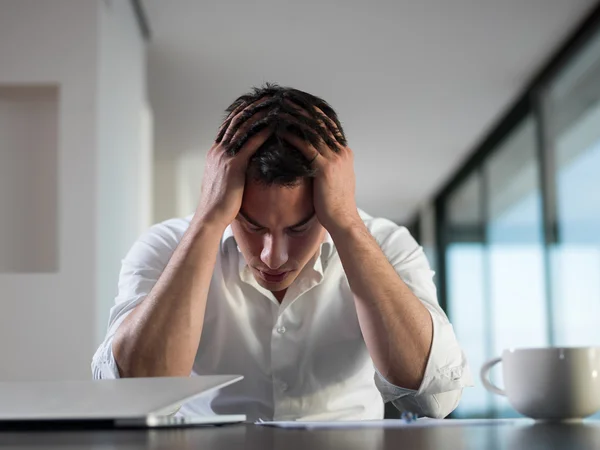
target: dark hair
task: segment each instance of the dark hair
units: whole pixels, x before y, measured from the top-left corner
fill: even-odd
[[[341,125],[334,110],[327,102],[320,98],[299,90],[268,83],[262,87],[256,88],[235,100],[226,110],[225,122],[216,140],[224,144],[229,154],[233,156],[238,153],[247,140],[265,128],[271,126],[275,129],[269,138],[255,153],[249,161],[248,174],[255,180],[269,185],[273,184],[289,186],[294,186],[301,178],[314,177],[315,172],[310,163],[300,151],[283,139],[284,133],[291,133],[316,147],[321,141],[337,152],[336,142],[346,146],[346,139]],[[241,119],[242,124],[259,112],[263,117],[255,121],[245,134],[233,142],[224,140],[225,132],[234,116],[233,112],[238,108],[245,109]],[[318,112],[315,107],[320,109],[327,117]],[[252,103],[257,103],[248,108]]]

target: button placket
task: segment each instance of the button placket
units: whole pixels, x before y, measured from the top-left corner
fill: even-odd
[[[289,311],[280,311],[277,318],[273,325],[271,339],[271,356],[272,372],[274,413],[276,417],[284,416],[290,413],[290,402],[288,395],[290,388],[290,380],[286,378],[289,376],[288,370],[289,368],[289,349],[285,346],[289,345],[286,333],[289,331],[285,325],[287,315]]]

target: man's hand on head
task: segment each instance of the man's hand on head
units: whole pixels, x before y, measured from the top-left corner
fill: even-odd
[[[314,180],[313,189],[315,210],[319,221],[329,232],[346,229],[362,223],[357,208],[355,198],[355,179],[353,151],[347,146],[340,144],[339,132],[334,122],[318,108],[316,108],[321,118],[321,124],[323,128],[335,144],[335,148],[330,147],[322,139],[316,147],[310,143],[290,133],[286,134],[285,139],[303,153],[317,172]]]
[[[355,196],[355,177],[352,151],[347,145],[341,126],[329,106],[320,100],[321,105],[317,107],[305,98],[299,96],[296,100],[274,92],[266,92],[257,99],[237,99],[242,103],[235,106],[221,126],[214,144],[207,156],[201,197],[196,214],[198,220],[225,227],[233,221],[241,208],[248,167],[253,156],[274,134],[301,152],[308,162],[301,171],[299,165],[295,168],[299,173],[316,174],[313,185],[314,205],[318,220],[330,232],[341,231],[362,223],[356,207]],[[297,156],[290,156],[290,161],[297,165]],[[286,179],[279,172],[277,180]]]
[[[263,129],[245,141],[244,145],[232,156],[230,149],[232,145],[236,143],[240,136],[245,135],[251,127],[264,119],[265,114],[260,108],[262,99],[254,103],[242,105],[232,112],[221,126],[216,140],[207,155],[202,183],[200,200],[196,212],[195,219],[224,228],[228,226],[236,217],[241,207],[246,177],[246,172],[250,158],[273,133],[272,127],[267,126]]]

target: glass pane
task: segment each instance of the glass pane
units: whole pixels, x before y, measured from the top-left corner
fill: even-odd
[[[536,157],[537,133],[535,122],[530,118],[519,125],[487,162],[485,167],[488,183],[488,220],[486,230],[488,249],[489,285],[489,300],[491,306],[493,353],[498,356],[506,348],[543,346],[548,344],[548,324],[544,272],[544,245],[542,220],[541,193],[539,187],[539,165]],[[505,399],[495,396],[494,400],[498,415],[502,416],[515,414]]]
[[[483,243],[452,243],[447,247],[448,313],[451,319],[458,340],[467,357],[476,386],[464,389],[461,401],[455,412],[456,417],[484,417],[488,415],[490,404],[490,396],[478,382],[478,375],[479,369],[488,358],[485,319],[486,314],[484,302],[485,297],[484,280],[484,248]]]
[[[450,195],[447,205],[447,228],[446,233],[448,241],[446,252],[448,312],[458,339],[467,357],[475,379],[479,369],[488,357],[487,344],[484,273],[484,247],[482,231],[483,227],[480,197],[481,191],[481,180],[478,173],[474,173],[458,188]],[[455,412],[456,417],[468,417],[485,416],[489,413],[490,395],[477,383],[477,387],[465,389],[461,402]]]
[[[556,184],[556,215],[557,241],[551,248],[551,278],[555,316],[555,341],[557,345],[572,346],[600,345],[600,337],[597,323],[600,316],[600,215],[600,90],[600,34],[589,44],[557,78],[551,87],[547,101],[547,108],[549,128],[552,133]]]
[[[548,345],[547,299],[545,289],[544,243],[539,168],[537,157],[537,128],[533,118],[527,118],[499,145],[481,168],[487,186],[485,190],[480,172],[475,172],[449,196],[447,204],[447,247],[446,252],[448,311],[458,338],[467,356],[476,379],[476,387],[464,390],[463,399],[456,412],[459,417],[513,416],[517,415],[504,399],[488,394],[477,380],[478,371],[485,361],[500,354],[504,348]],[[501,385],[500,369],[492,374],[495,381]],[[481,199],[485,191],[487,198]]]

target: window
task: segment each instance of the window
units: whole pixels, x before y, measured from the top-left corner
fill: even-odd
[[[462,400],[454,414],[459,417],[509,417],[518,415],[504,398],[487,393],[479,381],[479,370],[485,361],[512,347],[567,346],[600,346],[600,331],[597,325],[600,307],[600,7],[598,7],[544,70],[542,74],[497,125],[435,200],[436,217],[426,215],[427,208],[423,208],[419,220],[436,223],[438,274],[440,303],[445,306],[458,338],[468,358],[476,387],[464,390]],[[497,384],[502,385],[500,366],[496,366],[491,376]]]
[[[487,216],[486,224],[487,262],[489,281],[487,301],[490,308],[491,325],[489,331],[493,351],[488,357],[500,356],[504,349],[514,347],[536,347],[549,345],[547,307],[545,285],[545,262],[542,211],[539,169],[537,158],[537,130],[535,121],[530,116],[518,126],[489,158],[484,167],[487,184]],[[494,409],[499,416],[513,415],[512,410],[505,398],[493,395]],[[498,380],[501,369],[497,366],[495,375]]]
[[[486,360],[489,354],[488,311],[485,299],[485,248],[483,240],[483,216],[481,208],[481,200],[482,182],[478,172],[474,172],[448,198],[446,239],[447,243],[446,253],[448,312],[458,339],[468,359],[475,378],[477,377],[477,370]],[[491,396],[481,387],[463,390],[463,397],[455,415],[460,417],[486,415],[491,405]]]
[[[446,219],[446,260],[448,312],[459,340],[468,358],[476,381],[479,368],[490,358],[500,355],[505,348],[539,346],[548,344],[548,326],[545,278],[544,242],[539,168],[537,162],[537,125],[532,117],[527,117],[493,151],[479,170],[475,170],[448,196]],[[515,415],[505,399],[491,395],[477,382],[476,388],[464,390],[462,402],[456,412],[456,416],[506,416]],[[500,379],[498,370],[494,374],[495,379]]]
[[[600,316],[600,61],[600,33],[576,57],[556,78],[549,89],[545,104],[551,143],[548,153],[554,167],[554,190],[555,206],[552,217],[555,222],[556,236],[550,247],[552,300],[555,316],[555,339],[558,346],[600,345],[597,321]]]

